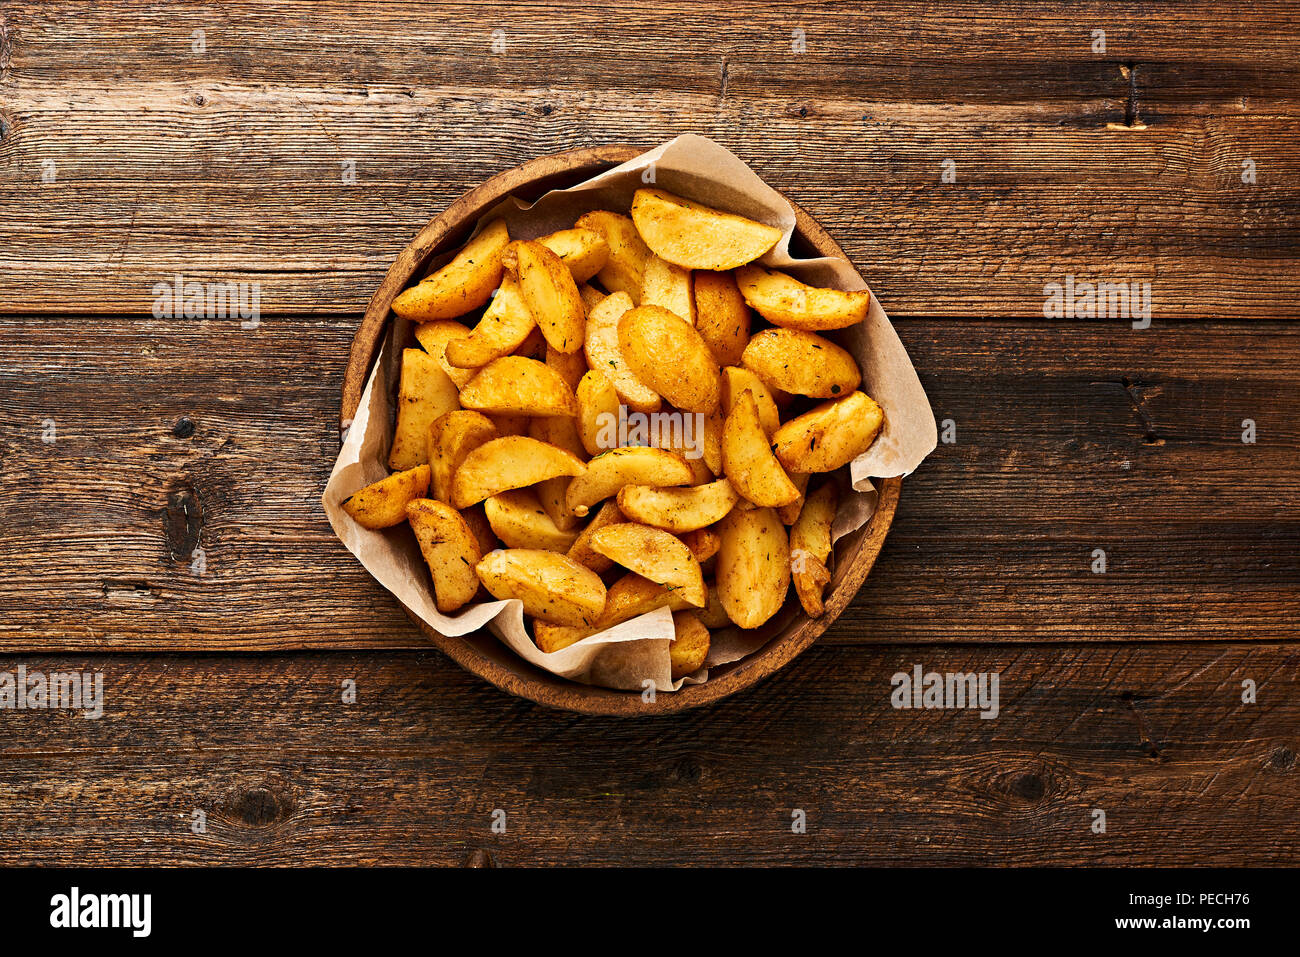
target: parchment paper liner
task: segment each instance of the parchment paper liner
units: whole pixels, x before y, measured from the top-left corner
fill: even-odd
[[[430,578],[414,537],[406,526],[380,531],[365,530],[344,513],[340,504],[359,489],[385,477],[401,351],[396,344],[408,341],[408,324],[394,319],[321,500],[337,536],[373,576],[427,624],[444,635],[459,636],[487,626],[520,657],[539,668],[576,681],[617,689],[642,690],[648,678],[660,692],[707,680],[708,668],[738,660],[760,648],[771,636],[770,627],[747,632],[734,628],[715,632],[704,670],[675,683],[670,678],[668,644],[673,635],[671,612],[663,607],[550,654],[541,653],[527,633],[518,599],[470,605],[454,616],[443,615],[435,608]],[[650,185],[781,228],[784,236],[761,261],[814,285],[851,290],[866,289],[865,283],[848,261],[830,258],[795,260],[788,251],[796,220],[792,208],[736,156],[705,137],[684,135],[569,189],[551,191],[530,206],[510,197],[484,216],[477,227],[498,216],[506,220],[512,238],[534,238],[569,226],[585,211],[604,208],[626,213],[636,189]],[[909,475],[936,446],[937,428],[928,400],[913,367],[886,314],[874,297],[866,321],[832,336],[855,356],[863,373],[863,388],[885,409],[885,426],[872,447],[849,466],[854,491],[843,496],[832,532],[835,540],[867,523],[878,499],[871,478]]]

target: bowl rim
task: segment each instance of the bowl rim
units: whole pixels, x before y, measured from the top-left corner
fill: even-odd
[[[548,707],[593,715],[638,716],[672,713],[713,703],[751,686],[779,670],[809,647],[848,607],[874,565],[893,520],[901,490],[901,477],[877,479],[879,497],[874,514],[858,535],[856,551],[846,562],[838,562],[821,617],[811,619],[796,605],[795,620],[773,635],[761,648],[737,662],[723,666],[704,683],[657,695],[646,701],[640,693],[582,684],[550,673],[529,664],[491,634],[486,639],[500,656],[486,652],[482,631],[463,636],[442,636],[393,596],[425,636],[463,668],[508,693]],[[352,341],[341,392],[340,435],[345,435],[357,411],[391,315],[391,302],[409,283],[416,272],[445,241],[472,226],[487,211],[514,192],[553,180],[579,181],[641,155],[644,149],[626,144],[609,144],[542,155],[503,171],[471,189],[430,220],[396,257],[371,299]],[[823,254],[849,260],[838,243],[800,206],[781,194],[795,211],[795,233]]]

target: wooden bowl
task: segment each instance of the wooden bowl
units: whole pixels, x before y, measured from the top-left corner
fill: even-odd
[[[443,636],[406,610],[435,645],[466,669],[510,693],[547,706],[588,714],[615,715],[665,714],[714,702],[750,686],[781,668],[813,643],[849,604],[876,560],[894,516],[901,487],[900,478],[879,480],[879,503],[869,523],[835,543],[835,571],[827,591],[824,615],[810,620],[793,598],[764,628],[771,636],[758,651],[739,661],[712,669],[707,682],[658,695],[653,702],[644,702],[639,693],[592,687],[567,680],[530,666],[487,630],[461,637]],[[611,145],[580,149],[537,158],[499,174],[469,192],[428,223],[397,258],[374,295],[352,343],[342,391],[341,425],[346,428],[354,417],[388,323],[393,299],[422,275],[429,258],[464,243],[480,216],[510,194],[530,202],[551,189],[571,186],[642,153],[632,146]],[[797,219],[792,252],[846,258],[841,248],[806,212],[791,202]]]

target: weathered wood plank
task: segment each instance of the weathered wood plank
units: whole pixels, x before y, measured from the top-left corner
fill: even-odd
[[[627,864],[1132,865],[1293,864],[1300,849],[1300,791],[1295,785],[1300,709],[1300,652],[1295,645],[1247,643],[1223,645],[1040,646],[903,649],[818,646],[766,683],[709,709],[659,719],[597,719],[552,712],[504,696],[435,654],[166,657],[22,658],[30,671],[101,670],[106,708],[98,721],[52,711],[0,711],[0,848],[9,864],[458,864],[484,850],[500,864]],[[999,672],[999,717],[984,721],[974,711],[896,710],[890,706],[891,676],[918,664],[934,672]],[[806,812],[807,834],[791,833],[793,809]],[[356,681],[357,703],[340,703],[346,679]],[[1258,703],[1241,702],[1246,678],[1258,688]],[[1106,833],[1093,833],[1094,808],[1106,812]],[[490,830],[497,809],[506,812],[504,835]],[[206,833],[192,832],[195,810],[204,812]],[[19,660],[4,658],[0,671],[14,671]]]
[[[599,8],[481,5],[337,7],[265,6],[99,7],[70,16],[27,3],[6,8],[7,66],[0,78],[0,309],[11,313],[148,311],[154,284],[179,272],[195,279],[259,282],[266,312],[354,312],[364,305],[397,251],[429,217],[491,174],[539,154],[600,142],[656,143],[686,130],[714,136],[813,212],[839,238],[893,315],[1034,315],[1042,308],[1045,284],[1065,278],[1150,282],[1157,317],[1288,317],[1300,290],[1297,225],[1300,220],[1300,48],[1286,4],[1252,5],[1250,26],[1223,40],[1223,23],[1239,13],[1221,2],[1119,9],[1112,5],[970,4],[942,14],[893,3],[746,7],[720,32],[711,13],[686,3]],[[1108,29],[1106,54],[1092,52],[1092,28]],[[495,29],[505,30],[506,54],[490,50]],[[807,50],[792,52],[794,29],[805,30]],[[1244,161],[1256,163],[1256,183],[1241,182]],[[940,181],[946,160],[956,162],[956,182]],[[205,30],[205,52],[190,49],[195,29]],[[343,183],[343,163],[355,163],[356,184]]]
[[[904,483],[901,508],[880,560],[856,602],[826,636],[825,642],[1295,638],[1300,576],[1300,328],[1290,324],[1157,324],[1142,332],[1121,323],[990,321],[955,326],[942,320],[905,320],[898,324],[941,421],[951,419],[956,436]],[[0,648],[16,651],[122,649],[212,650],[423,646],[418,633],[334,537],[317,503],[337,451],[338,387],[355,318],[265,317],[260,330],[242,331],[237,320],[180,322],[46,317],[0,321]],[[1098,547],[1108,553],[1106,574],[1091,572]],[[1241,441],[1245,418],[1257,423],[1255,444]],[[203,549],[205,574],[194,572],[195,548]]]

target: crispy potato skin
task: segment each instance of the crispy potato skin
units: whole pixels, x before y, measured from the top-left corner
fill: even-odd
[[[646,262],[639,305],[656,305],[672,312],[692,326],[696,325],[696,310],[692,289],[691,272],[668,262],[653,254]]]
[[[789,504],[799,498],[799,490],[791,481],[769,445],[769,440],[762,426],[753,394],[747,390],[740,395],[726,421],[723,439],[723,470],[738,494],[759,507],[778,507]]]
[[[623,486],[631,484],[657,486],[688,485],[694,475],[684,459],[670,451],[643,447],[617,448],[597,456],[588,463],[584,473],[570,484],[567,495],[568,506],[578,516],[585,516],[592,505],[616,494]]]
[[[854,392],[841,399],[823,403],[782,425],[773,437],[773,446],[776,456],[783,466],[792,472],[828,472],[847,464],[868,449],[877,437],[884,423],[884,413],[880,406],[862,392]]]
[[[418,324],[415,330],[415,336],[422,349],[435,359],[457,388],[461,388],[471,380],[478,370],[460,368],[451,364],[447,358],[446,351],[452,340],[466,338],[471,334],[471,330],[460,322],[452,320],[437,320]]]
[[[672,681],[676,681],[694,673],[703,667],[710,647],[710,634],[708,629],[694,613],[687,611],[681,611],[673,615],[675,638],[670,642],[669,651]]]
[[[742,295],[732,274],[727,272],[699,271],[692,273],[693,293],[695,308],[695,325],[720,366],[734,366],[739,364],[743,350],[749,339],[752,322],[751,312]]]
[[[474,598],[479,584],[475,568],[481,557],[476,537],[460,513],[444,502],[421,498],[407,503],[406,514],[433,579],[436,605],[439,611],[450,614]]]
[[[667,607],[674,612],[697,607],[685,600],[680,588],[666,587],[630,571],[608,587],[605,609],[596,624],[597,630],[604,630],[661,607]]]
[[[798,330],[777,328],[764,330],[754,335],[742,354],[742,365],[756,374],[764,383],[790,393],[817,398],[830,398],[846,395],[857,388],[861,380],[861,374],[851,354],[831,341],[814,333]]]
[[[593,626],[579,626],[557,625],[539,619],[533,622],[534,632],[534,644],[544,653],[554,653],[572,645],[584,638],[596,633],[598,629]]]
[[[673,312],[658,306],[644,305],[624,313],[618,321],[617,336],[619,350],[635,377],[678,409],[691,412],[711,413],[719,406],[721,387],[719,367],[704,341],[694,327]]]
[[[831,531],[838,503],[838,491],[834,483],[827,481],[807,497],[798,517],[790,531],[790,547],[792,578],[801,605],[810,617],[819,617],[824,613],[823,591],[831,576],[826,563],[832,551]]]
[[[662,585],[680,588],[683,599],[693,606],[702,607],[706,602],[702,574],[698,561],[682,541],[669,533],[659,529],[634,523],[619,523],[605,526],[594,533],[590,540],[591,548],[641,576]]]
[[[484,507],[486,516],[494,533],[509,549],[538,549],[566,553],[577,537],[578,532],[560,530],[541,505],[537,493],[530,488],[522,488],[498,493],[485,500]]]
[[[624,486],[618,493],[617,500],[620,509],[630,520],[678,534],[700,530],[721,520],[734,505],[738,495],[726,478],[708,484],[681,488],[662,488],[639,485]]]
[[[610,379],[600,371],[592,369],[583,376],[576,391],[578,410],[577,424],[582,445],[588,455],[595,456],[610,450],[602,447],[601,435],[608,432],[607,424],[612,422],[616,425],[619,419],[619,397]]]
[[[466,336],[453,338],[445,344],[445,355],[448,364],[459,369],[476,370],[493,360],[511,354],[523,344],[537,326],[524,300],[518,283],[513,275],[503,274],[500,287],[474,329]],[[457,382],[463,388],[465,384]]]
[[[767,436],[772,436],[780,425],[780,413],[770,391],[760,378],[750,370],[740,366],[732,366],[722,369],[722,387],[721,406],[724,416],[730,414],[739,398],[746,391],[751,393],[756,404],[758,416],[763,429]]]
[[[598,574],[603,574],[613,568],[614,564],[613,560],[593,550],[591,546],[592,536],[603,527],[627,521],[615,501],[610,500],[603,503],[600,509],[582,530],[567,553],[569,557]]]
[[[503,549],[486,555],[477,564],[476,571],[484,587],[497,599],[521,599],[526,614],[550,623],[580,627],[593,625],[605,607],[606,589],[598,575],[564,555],[552,551],[528,549]]]
[[[572,275],[557,255],[540,243],[525,241],[516,244],[517,274],[523,299],[548,345],[560,352],[569,353],[579,350],[583,346],[586,309]]]
[[[586,283],[603,268],[608,258],[609,248],[602,234],[592,229],[572,228],[553,232],[534,241],[556,254],[570,272],[576,284]],[[505,250],[503,260],[506,270],[513,271],[517,269],[517,247],[512,243]]]
[[[422,497],[428,493],[431,473],[430,468],[427,464],[394,474],[359,490],[342,503],[343,510],[363,527],[373,530],[395,526],[406,520],[406,506],[408,502]]]
[[[636,191],[632,205],[632,219],[641,237],[649,249],[664,260],[686,269],[729,270],[754,260],[768,252],[781,237],[781,231],[774,227],[690,201],[661,190],[644,188]]]
[[[392,309],[401,318],[422,321],[452,319],[484,306],[500,283],[503,270],[502,255],[510,240],[503,220],[494,220],[465,245],[449,263],[415,286],[405,290],[393,300]]]
[[[427,439],[429,428],[441,414],[461,408],[456,386],[434,357],[418,349],[405,349],[403,353],[397,405],[397,419],[388,462],[390,469],[405,470],[427,462],[428,450]]]
[[[577,399],[562,376],[554,368],[534,359],[517,356],[505,356],[489,362],[472,381],[460,391],[459,402],[465,408],[495,414],[536,416],[576,416],[578,412]]]
[[[486,442],[469,453],[455,474],[452,486],[452,504],[458,508],[465,508],[501,492],[533,485],[554,477],[582,475],[586,469],[580,459],[570,453],[530,437],[510,435]]]
[[[485,443],[499,437],[498,429],[492,421],[477,411],[457,410],[443,414],[430,425],[427,441],[429,462],[432,472],[432,497],[450,504],[452,484],[456,472],[470,452]]]
[[[755,508],[748,510],[734,510],[720,523],[721,547],[717,557],[716,580],[719,599],[729,619],[741,628],[748,629],[759,627],[773,617],[781,607],[789,588],[791,572],[787,533],[772,508]]]
[[[865,320],[870,308],[871,296],[867,290],[849,292],[808,286],[783,273],[749,265],[736,270],[736,281],[745,301],[770,322],[777,326],[814,332],[845,328]]]
[[[596,274],[597,280],[611,293],[625,292],[634,304],[638,304],[644,277],[645,264],[651,254],[630,218],[610,211],[598,210],[582,215],[576,222],[576,227],[594,230],[604,238],[608,247],[607,263]]]
[[[588,363],[592,370],[598,370],[609,379],[621,401],[634,411],[646,413],[658,411],[662,404],[661,397],[634,373],[621,348],[619,331],[621,318],[633,308],[632,299],[625,293],[614,293],[600,302],[589,314],[585,330],[584,348]]]

